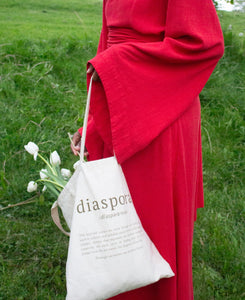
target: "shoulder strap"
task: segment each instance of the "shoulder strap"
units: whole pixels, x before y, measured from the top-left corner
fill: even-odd
[[[65,235],[70,236],[70,233],[66,231],[65,231],[61,224],[59,216],[58,205],[58,201],[56,200],[53,204],[51,210],[51,216],[54,222],[57,226]]]
[[[92,76],[90,80],[89,88],[88,91],[86,107],[85,112],[83,124],[83,128],[81,142],[80,159],[81,162],[84,162],[84,153],[85,143],[86,137],[87,127],[89,112],[90,102],[92,86],[92,80],[93,82]]]

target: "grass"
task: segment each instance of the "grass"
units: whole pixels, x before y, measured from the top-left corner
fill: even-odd
[[[68,2],[55,0],[41,1],[25,0],[21,2],[12,0],[0,2],[0,66],[1,70],[0,89],[1,142],[0,147],[0,178],[1,182],[0,195],[2,207],[29,199],[31,195],[26,192],[27,182],[38,178],[38,170],[44,167],[40,161],[34,162],[32,157],[24,151],[23,145],[32,140],[38,144],[45,157],[52,151],[57,150],[62,158],[62,167],[70,168],[77,159],[70,153],[67,132],[74,132],[81,124],[86,92],[85,71],[86,61],[95,55],[101,21],[101,0],[82,1],[72,0]],[[244,225],[245,221],[244,188],[244,139],[245,135],[244,108],[245,92],[244,88],[245,76],[245,37],[239,37],[239,33],[244,32],[245,15],[240,13],[231,13],[219,12],[226,43],[226,52],[201,94],[204,176],[206,207],[199,211],[194,234],[193,261],[195,300],[224,299],[245,299],[244,287],[245,259]],[[0,280],[0,299],[65,299],[65,264],[67,252],[68,239],[57,230],[50,217],[50,206],[54,200],[50,194],[44,194],[45,198],[37,196],[34,203],[0,211]]]
[[[50,1],[46,0],[40,1],[30,0],[21,2],[13,0],[8,1],[2,0],[0,6],[0,19],[1,35],[5,41],[6,37],[12,41],[14,39],[25,38],[29,40],[35,39],[36,40],[44,39],[49,41],[52,38],[65,38],[70,37],[81,40],[88,37],[89,39],[93,38],[96,40],[98,33],[97,29],[100,25],[101,19],[101,0],[85,1],[73,0],[68,2],[62,1]]]
[[[232,13],[220,12],[219,14],[225,39],[225,54],[215,70],[205,88],[201,93],[202,113],[203,164],[204,174],[205,209],[198,211],[198,221],[195,228],[193,253],[194,281],[196,299],[232,299],[236,300],[245,298],[244,284],[245,266],[245,254],[244,227],[245,221],[245,194],[244,185],[245,163],[244,149],[245,135],[244,109],[245,91],[244,85],[245,81],[245,51],[244,38],[239,36],[240,32],[245,31],[244,23],[245,15],[240,13]],[[229,24],[233,24],[230,30]]]

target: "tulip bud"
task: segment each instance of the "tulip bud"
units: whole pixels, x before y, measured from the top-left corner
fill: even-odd
[[[65,178],[63,179],[67,179],[71,177],[71,171],[67,169],[63,168],[61,170],[61,175]]]
[[[60,166],[61,162],[60,157],[58,153],[56,152],[58,151],[55,151],[51,153],[50,158],[50,162],[52,165],[56,165],[59,164]]]
[[[34,160],[36,160],[38,154],[39,148],[36,144],[32,142],[28,142],[28,144],[24,146],[25,150],[30,154],[34,156]]]
[[[47,169],[41,169],[40,173],[40,177],[41,179],[45,179],[48,178],[47,171],[48,173]]]
[[[27,190],[29,193],[33,192],[37,190],[37,183],[33,182],[35,181],[31,181],[28,183]]]

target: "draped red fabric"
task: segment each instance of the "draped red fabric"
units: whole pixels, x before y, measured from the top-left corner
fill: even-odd
[[[112,136],[113,149],[120,163],[145,147],[168,126],[181,115],[198,95],[208,79],[223,52],[223,37],[212,0],[199,1],[187,0],[134,0],[124,0],[120,1],[106,0],[104,4],[104,16],[101,41],[98,55],[90,61],[97,71],[101,79],[106,96],[109,109],[111,130],[100,132],[106,141]],[[91,109],[93,116],[97,111],[97,102],[93,101]],[[107,47],[108,32],[116,32],[109,35],[109,47]],[[156,41],[156,37],[162,38],[164,34],[164,39]],[[137,35],[143,37],[137,42]],[[129,31],[128,37],[125,33],[125,29]],[[155,36],[151,42],[150,36]],[[96,115],[94,119],[96,124]]]
[[[119,0],[103,0],[103,23],[97,55],[89,61],[94,67],[102,80],[93,84],[90,113],[86,144],[90,160],[111,156],[114,152],[123,169],[136,209],[147,232],[159,251],[170,264],[176,274],[173,278],[161,280],[155,284],[113,297],[116,300],[162,300],[193,300],[192,273],[192,245],[193,227],[197,208],[203,206],[202,165],[200,125],[200,104],[198,96],[223,53],[224,48],[222,32],[212,0]]]

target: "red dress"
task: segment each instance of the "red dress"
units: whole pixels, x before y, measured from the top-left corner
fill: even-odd
[[[113,297],[116,300],[193,300],[192,269],[192,243],[194,222],[197,208],[203,206],[202,168],[200,126],[200,104],[198,96],[223,53],[223,39],[221,30],[212,0],[199,1],[185,0],[103,0],[103,26],[97,55],[90,62],[100,76],[101,82],[94,82],[92,93],[90,116],[86,144],[90,160],[111,156],[113,151],[122,167],[137,211],[146,231],[162,255],[170,264],[176,275],[169,279],[163,279],[154,284]]]

